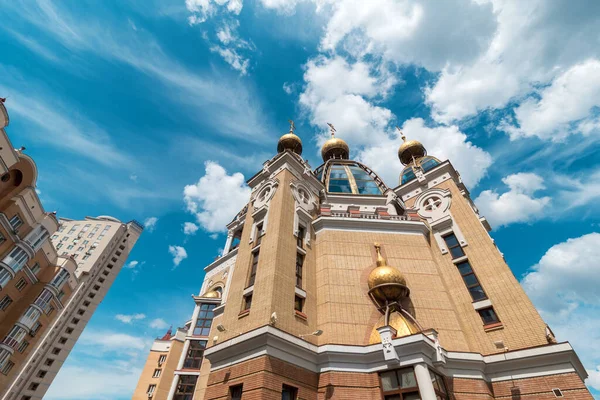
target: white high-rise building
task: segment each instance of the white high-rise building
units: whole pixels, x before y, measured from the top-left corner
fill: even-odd
[[[51,238],[57,253],[63,257],[72,259],[78,264],[73,276],[69,278],[74,289],[72,294],[59,315],[53,322],[51,328],[44,332],[44,337],[30,354],[24,366],[12,382],[1,395],[1,400],[27,400],[42,399],[91,317],[109,289],[143,230],[143,226],[135,221],[124,223],[112,217],[106,216],[88,217],[82,220],[61,219],[59,229]]]

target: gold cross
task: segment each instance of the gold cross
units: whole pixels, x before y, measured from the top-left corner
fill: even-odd
[[[336,130],[334,126],[330,123],[327,123],[327,124],[330,128],[332,138],[333,137],[334,137]]]
[[[289,119],[288,121],[290,124],[290,133],[294,133],[295,131],[295,125],[293,121],[294,120]]]
[[[396,129],[400,132],[401,138],[404,140],[402,141],[406,141],[406,138],[404,134],[401,129],[397,126],[396,125]]]

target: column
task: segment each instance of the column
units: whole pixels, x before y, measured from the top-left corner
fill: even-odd
[[[436,400],[436,396],[430,374],[427,365],[424,363],[419,363],[414,366],[415,375],[419,387],[421,398],[423,400]]]
[[[173,379],[171,387],[167,397],[167,400],[172,400],[173,398],[177,387],[179,376],[178,374],[175,374]]]
[[[224,256],[230,252],[231,247],[233,239],[234,234],[233,233],[230,229],[228,232],[227,239],[225,246],[223,250],[222,256]]]

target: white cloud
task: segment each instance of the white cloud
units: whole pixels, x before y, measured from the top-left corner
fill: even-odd
[[[558,141],[575,132],[586,134],[599,131],[599,121],[592,116],[593,107],[600,107],[600,60],[588,60],[583,63],[575,65],[556,78],[551,85],[539,91],[539,98],[530,98],[524,101],[514,109],[518,126],[507,125],[503,128],[510,134],[511,139],[532,136]]]
[[[134,182],[137,182],[138,178],[138,176],[137,175],[132,173],[131,175],[130,173],[129,179]]]
[[[158,218],[156,217],[148,217],[144,222],[144,226],[147,231],[152,232],[155,230],[158,220]]]
[[[188,18],[188,22],[192,25],[199,24],[205,22],[206,20],[220,11],[226,11],[235,15],[239,15],[243,7],[243,0],[186,0],[185,2],[187,10],[192,14]]]
[[[199,224],[208,232],[221,232],[226,230],[226,226],[249,200],[250,190],[245,183],[244,176],[239,172],[228,175],[226,170],[217,163],[209,160],[205,164],[205,175],[195,184],[184,186],[184,201],[188,211],[195,215]]]
[[[134,269],[139,263],[138,261],[134,260],[133,260],[128,263],[124,265],[124,268],[130,269]]]
[[[116,314],[114,318],[124,323],[129,324],[137,320],[142,320],[146,318],[146,315],[141,313],[137,313],[139,314],[126,315],[122,314]]]
[[[145,339],[127,334],[108,331],[98,331],[93,330],[86,332],[85,330],[78,342],[86,345],[87,346],[94,346],[99,348],[103,351],[114,352],[129,350],[141,350],[146,348]]]
[[[183,247],[179,246],[170,245],[168,249],[169,253],[173,256],[173,261],[174,267],[177,267],[182,261],[188,257],[186,250]]]
[[[250,64],[250,61],[247,53],[254,51],[255,49],[254,45],[240,38],[237,32],[237,28],[239,27],[239,22],[236,20],[224,22],[217,30],[216,36],[220,43],[210,47],[211,52],[218,53],[231,67],[240,72],[241,75],[246,75]]]
[[[384,70],[377,71],[374,67],[364,62],[359,61],[351,64],[338,55],[331,58],[321,56],[308,61],[304,77],[306,84],[305,90],[300,94],[299,101],[300,105],[308,111],[311,124],[321,128],[322,135],[318,138],[321,144],[327,137],[327,122],[333,123],[341,136],[350,144],[365,145],[371,143],[384,136],[383,131],[393,117],[390,110],[373,104],[374,99],[384,97],[396,81],[391,75]]]
[[[153,329],[165,329],[170,326],[169,325],[167,322],[160,318],[155,318],[157,319],[154,319],[150,322],[149,327]]]
[[[78,342],[68,361],[61,369],[44,398],[52,400],[76,399],[103,400],[111,400],[122,397],[124,393],[132,393],[138,381],[149,350],[152,343],[151,339],[133,336],[112,331],[85,330]],[[73,379],[74,375],[78,379]]]
[[[236,49],[218,46],[212,46],[210,49],[211,51],[219,54],[231,67],[240,72],[241,75],[246,75],[248,71],[249,64],[249,60],[240,54]]]
[[[185,235],[195,235],[199,228],[199,226],[193,223],[189,222],[185,222],[183,225],[183,231]]]
[[[600,284],[600,264],[594,261],[600,258],[600,233],[591,233],[580,237],[569,239],[550,248],[540,260],[524,277],[521,282],[525,290],[557,336],[558,340],[569,340],[572,344],[588,370],[590,377],[587,384],[600,391],[599,371],[600,363],[600,350],[597,345],[600,339],[600,294],[597,289]]]
[[[285,93],[289,95],[294,91],[294,85],[287,82],[284,82],[283,86],[282,87]]]
[[[274,9],[279,13],[285,15],[292,15],[295,11],[296,6],[303,0],[260,0],[260,2],[265,8],[270,9]]]
[[[320,45],[324,50],[331,51],[341,46],[355,56],[360,56],[367,53],[382,55],[385,59],[404,64],[413,63],[421,65],[430,70],[439,70],[448,63],[466,62],[472,59],[485,49],[496,28],[495,20],[490,3],[465,0],[435,2],[371,0],[372,1],[352,0],[329,0],[330,7],[320,7],[321,11],[331,14]]]
[[[535,192],[544,189],[543,180],[540,176],[533,173],[517,173],[503,178],[503,183],[509,187],[509,191],[503,193],[499,195],[496,191],[486,190],[480,193],[475,202],[480,211],[481,215],[485,216],[493,227],[499,227],[508,225],[512,223],[519,223],[530,222],[544,215],[551,200],[550,197],[534,197]]]
[[[469,142],[467,136],[456,126],[447,126],[427,127],[423,119],[419,118],[414,118],[404,122],[402,130],[408,138],[421,141],[427,149],[428,154],[436,157],[443,161],[449,159],[459,172],[464,183],[469,187],[474,187],[485,174],[487,169],[492,164],[492,158],[487,152]],[[402,139],[396,136],[391,136],[383,139],[377,144],[366,148],[359,153],[357,158],[371,168],[382,177],[389,186],[394,187],[399,184],[399,175],[403,167],[397,156],[397,150],[402,143]]]
[[[551,83],[555,77],[561,76],[573,66],[600,55],[599,44],[600,38],[597,33],[600,12],[598,4],[588,4],[584,7],[573,7],[573,3],[568,0],[547,1],[535,0],[524,2],[516,0],[492,1],[498,26],[493,38],[485,50],[472,62],[450,63],[443,68],[440,78],[426,93],[428,102],[433,108],[433,115],[438,121],[447,122],[473,115],[479,111],[490,108],[503,108],[513,99],[517,99],[531,92],[535,85]]]

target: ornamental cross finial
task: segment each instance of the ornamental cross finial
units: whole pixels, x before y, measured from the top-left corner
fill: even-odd
[[[332,138],[333,136],[334,138],[336,130],[335,128],[331,123],[327,123],[327,124],[330,128]]]
[[[294,120],[289,119],[288,121],[290,125],[290,133],[295,133],[295,125],[293,121]]]
[[[406,141],[406,138],[404,134],[401,129],[397,126],[396,125],[396,129],[400,132],[401,138],[404,140],[402,141]]]

